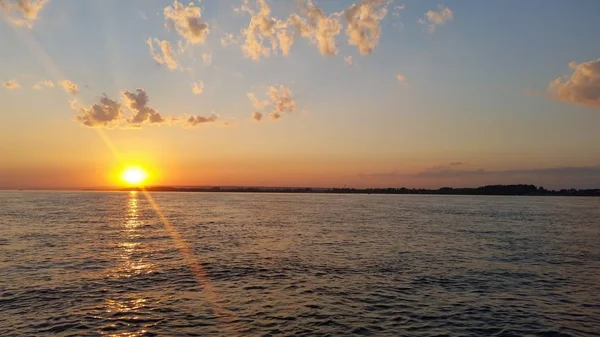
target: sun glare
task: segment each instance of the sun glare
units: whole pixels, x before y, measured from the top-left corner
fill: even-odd
[[[133,167],[131,166],[124,169],[121,174],[121,179],[126,183],[130,185],[142,185],[148,176],[147,172],[143,168],[139,167]]]

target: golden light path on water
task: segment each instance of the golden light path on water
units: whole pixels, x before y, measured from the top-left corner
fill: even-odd
[[[176,227],[169,221],[151,195],[142,185],[141,190],[165,228],[173,240],[177,249],[183,257],[185,262],[193,273],[199,287],[203,292],[211,307],[219,319],[232,316],[218,304],[217,297],[217,290],[212,284],[204,269],[195,257],[191,248],[182,238]],[[15,32],[23,38],[21,40],[25,42],[30,50],[40,61],[56,82],[63,80],[65,78],[53,59],[37,39],[31,33],[21,31],[9,24],[13,28]],[[106,133],[101,128],[96,128],[100,137],[118,162],[122,162],[122,157]],[[233,331],[228,331],[227,335],[231,336]]]

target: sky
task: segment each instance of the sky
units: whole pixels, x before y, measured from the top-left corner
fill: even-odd
[[[149,185],[176,185],[358,187],[465,187],[492,184],[530,183],[550,188],[600,188],[600,45],[598,41],[600,0],[497,0],[477,1],[297,0],[199,1],[119,0],[0,0],[0,117],[0,188],[69,188],[118,186],[118,173],[126,165],[139,165],[149,171]]]

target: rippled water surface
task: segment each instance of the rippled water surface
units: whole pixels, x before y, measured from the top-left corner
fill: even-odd
[[[65,192],[0,192],[0,336],[150,336],[217,335],[222,336],[363,335],[386,336],[524,336],[600,336],[600,202],[599,198],[339,195],[299,194],[153,193],[152,198],[162,213],[160,217],[143,193]]]

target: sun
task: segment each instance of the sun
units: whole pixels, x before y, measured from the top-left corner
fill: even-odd
[[[148,173],[142,168],[138,166],[127,166],[121,173],[121,179],[126,183],[130,185],[142,185],[148,177]]]

